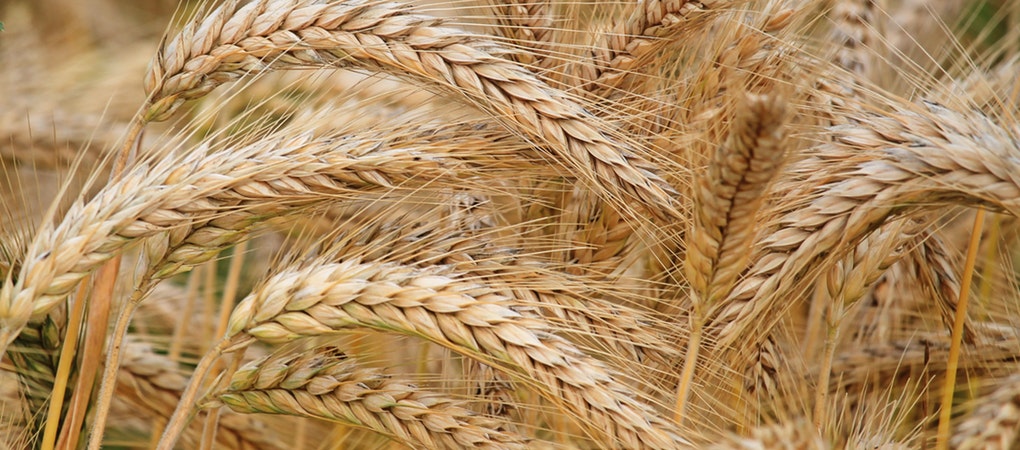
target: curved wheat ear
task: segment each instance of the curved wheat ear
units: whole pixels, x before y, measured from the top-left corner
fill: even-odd
[[[620,301],[615,303],[602,297],[614,295],[596,287],[600,282],[563,274],[549,269],[546,264],[519,258],[512,260],[496,260],[477,253],[464,263],[457,263],[452,267],[466,278],[479,280],[494,288],[507,292],[522,307],[533,308],[560,332],[568,335],[583,348],[590,348],[592,353],[600,355],[619,370],[636,378],[646,378],[649,366],[662,367],[677,356],[675,348],[661,337],[661,330],[654,317]]]
[[[441,394],[433,393],[370,368],[363,368],[355,361],[334,350],[323,350],[300,356],[289,350],[248,364],[234,374],[229,387],[218,398],[236,412],[251,413],[287,414],[328,420],[369,429],[386,435],[413,448],[476,448],[503,449],[526,448],[525,439],[502,429],[502,424],[497,420],[478,415]]]
[[[148,416],[167,418],[174,409],[188,380],[177,363],[153,351],[150,345],[129,341],[126,347],[124,363],[118,372],[117,399],[128,403]],[[228,419],[220,420],[216,435],[216,448],[246,450],[260,449],[269,450],[291,448],[279,439],[269,428],[257,418],[249,416],[241,420]],[[191,426],[184,432],[187,439],[196,443],[201,441],[202,430],[200,426]]]
[[[924,372],[940,376],[945,373],[950,345],[949,338],[945,333],[915,335],[911,333],[912,338],[878,343],[869,343],[844,350],[834,356],[832,370],[834,382],[830,383],[830,390],[855,394],[874,388],[875,380],[903,380]],[[959,368],[967,370],[971,373],[980,373],[995,376],[1007,371],[1016,358],[1016,349],[1020,342],[1011,329],[995,330],[996,324],[989,324],[989,329],[979,333],[979,344],[971,344],[962,350]],[[981,324],[976,324],[976,328],[981,329]]]
[[[552,45],[550,41],[554,30],[553,17],[550,10],[551,2],[547,0],[514,0],[510,1],[498,1],[493,5],[494,15],[499,25],[495,31],[512,42],[524,47],[526,51],[514,53],[513,58],[523,64],[535,67],[541,65]]]
[[[487,237],[485,230],[469,233],[462,231],[459,225],[462,221],[455,216],[436,220],[422,219],[433,215],[429,212],[416,211],[411,214],[403,214],[390,220],[375,219],[373,223],[332,239],[322,252],[339,257],[412,265],[423,268],[434,265],[444,265],[468,278],[475,279],[508,293],[523,306],[534,309],[563,332],[575,336],[594,351],[613,358],[622,371],[644,370],[632,362],[665,361],[671,359],[675,350],[658,336],[654,317],[622,302],[617,304],[599,297],[611,293],[602,291],[599,281],[566,275],[552,268],[559,267],[520,255],[521,249],[501,246],[500,239]]]
[[[425,135],[360,139],[355,137],[315,140],[308,136],[266,139],[252,145],[206,154],[197,151],[180,160],[167,159],[150,168],[139,166],[102,190],[86,204],[74,204],[59,225],[42,225],[28,250],[25,263],[16,278],[8,277],[0,292],[0,347],[5,347],[32,316],[41,316],[53,308],[82,278],[135,240],[169,232],[148,249],[151,260],[164,262],[164,267],[153,275],[162,278],[179,273],[216,255],[221,249],[241,239],[253,224],[308,206],[377,189],[390,190],[397,186],[457,177],[469,165],[423,152],[445,137]],[[454,151],[454,147],[441,146],[444,153]]]
[[[748,437],[736,436],[728,436],[724,442],[708,447],[712,450],[754,450],[765,449],[788,450],[826,450],[834,448],[823,440],[816,430],[808,421],[796,420],[784,424],[760,426],[751,430]]]
[[[720,10],[724,2],[720,0],[710,0],[690,1],[686,0],[670,1],[651,0],[631,4],[623,15],[624,19],[613,24],[610,31],[600,38],[606,43],[592,50],[593,70],[580,70],[579,84],[588,90],[603,93],[619,86],[636,71],[659,55],[659,51],[682,36],[683,32],[690,32],[695,25],[694,19],[706,19],[706,12]]]
[[[358,67],[388,72],[428,83],[487,111],[509,129],[550,144],[551,156],[586,184],[625,209],[629,207],[620,201],[628,197],[648,206],[651,213],[663,217],[679,217],[673,189],[655,174],[656,168],[609,135],[611,128],[573,101],[569,96],[542,83],[529,71],[501,56],[510,52],[494,42],[460,30],[441,27],[441,19],[412,13],[400,4],[360,1],[320,3],[303,0],[262,0],[237,8],[235,3],[222,6],[202,21],[190,25],[160,51],[151,64],[145,84],[151,103],[144,116],[147,121],[167,118],[184,100],[202,96],[220,84],[250,73],[275,67],[316,66]]]
[[[834,23],[830,33],[830,38],[839,44],[835,48],[834,62],[840,67],[867,80],[874,70],[872,58],[877,50],[875,46],[879,43],[876,38],[875,21],[875,5],[874,0],[851,0],[835,2],[828,14]]]
[[[730,348],[749,331],[760,338],[774,327],[778,302],[785,299],[784,295],[811,278],[813,269],[820,261],[845,254],[874,230],[893,217],[918,211],[933,204],[979,204],[1006,211],[1014,215],[1020,214],[1020,179],[1016,179],[1018,147],[1012,135],[983,116],[974,114],[963,115],[930,103],[928,114],[907,114],[862,116],[856,122],[869,126],[849,125],[831,128],[835,143],[821,145],[811,150],[812,156],[793,165],[789,183],[775,189],[787,194],[780,200],[775,229],[763,233],[749,271],[730,296],[712,312],[712,325],[719,333],[719,345]]]
[[[535,317],[526,316],[513,308],[514,301],[486,285],[457,280],[438,270],[426,270],[391,264],[363,264],[356,261],[317,261],[307,267],[296,267],[277,274],[239,304],[230,318],[227,339],[245,333],[268,342],[286,342],[300,337],[327,334],[353,328],[372,328],[418,336],[471,357],[511,375],[542,392],[543,396],[577,419],[593,438],[611,447],[642,448],[671,448],[687,443],[677,433],[674,427],[636,399],[635,393],[618,383],[602,364],[578,351],[573,345],[553,334],[544,322]]]
[[[869,287],[873,285],[890,266],[902,258],[904,251],[912,251],[911,244],[918,244],[915,237],[921,234],[928,223],[907,218],[887,223],[859,243],[842,259],[828,267],[822,281],[827,296],[817,295],[816,301],[823,302],[818,306],[819,314],[824,317],[826,328],[819,377],[816,384],[815,407],[813,415],[814,423],[820,430],[827,421],[829,402],[829,380],[841,324],[849,307],[857,302],[867,294]],[[754,379],[760,377],[753,373],[749,378]]]
[[[958,425],[950,442],[952,448],[959,450],[975,450],[979,449],[994,450],[1006,450],[1014,448],[1020,437],[1020,376],[1014,375],[1000,381],[1000,386],[988,395],[980,398],[980,404]]]

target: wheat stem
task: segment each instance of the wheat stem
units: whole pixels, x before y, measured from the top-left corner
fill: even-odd
[[[946,373],[946,378],[942,391],[940,412],[936,446],[936,450],[947,450],[949,446],[952,406],[956,386],[955,382],[961,347],[971,284],[980,244],[985,214],[984,209],[979,209],[975,215],[973,228],[964,266],[959,299],[956,305],[956,315],[952,330],[951,344]]]
[[[68,318],[68,325],[58,364],[47,415],[47,418],[41,442],[41,448],[54,448],[62,415],[63,398],[66,390],[66,385],[76,354],[77,343],[85,313],[87,287],[84,283],[78,286],[78,294],[74,300],[71,314]]]
[[[102,374],[99,393],[95,402],[95,414],[88,442],[88,450],[99,450],[101,446],[108,415],[114,397],[117,374],[122,363],[123,347],[130,323],[135,311],[153,282],[152,270],[143,277],[143,284],[134,290],[118,316],[109,345],[106,357],[106,363]]]
[[[826,318],[827,330],[823,346],[822,361],[816,386],[812,419],[816,429],[821,433],[828,418],[827,413],[829,404],[830,389],[829,384],[834,357],[839,335],[839,325],[844,314],[843,305],[839,303],[839,299],[835,302],[831,302],[826,311]]]
[[[214,364],[223,353],[250,345],[252,339],[245,337],[236,337],[219,341],[216,346],[206,353],[196,366],[189,381],[188,385],[182,393],[179,401],[167,425],[155,450],[171,450],[180,436],[189,419],[196,398],[205,378]]]

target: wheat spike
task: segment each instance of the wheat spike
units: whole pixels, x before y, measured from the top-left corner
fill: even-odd
[[[124,350],[125,357],[117,376],[117,401],[130,404],[134,409],[150,417],[167,418],[174,408],[188,380],[180,365],[155,352],[150,345],[129,339]],[[217,448],[244,450],[279,450],[290,448],[285,442],[275,435],[272,429],[256,417],[250,416],[241,418],[225,418],[219,422],[216,438]],[[199,422],[185,430],[185,441],[194,445],[201,440],[202,430]]]
[[[526,448],[524,439],[504,430],[498,421],[475,414],[441,394],[433,393],[375,369],[360,367],[359,362],[327,349],[300,356],[288,351],[250,363],[234,374],[228,389],[217,396],[234,411],[245,413],[289,414],[324,419],[367,428],[386,435],[413,448],[477,448],[500,449]]]
[[[1016,148],[1009,133],[981,115],[963,115],[929,103],[929,115],[909,114],[860,118],[872,124],[867,130],[854,124],[833,128],[836,144],[819,146],[814,154],[791,167],[791,185],[775,188],[785,192],[787,211],[779,214],[779,228],[767,232],[758,244],[761,249],[752,260],[752,267],[727,300],[714,311],[712,323],[720,332],[720,346],[727,348],[740,333],[736,330],[768,330],[772,325],[762,324],[760,318],[774,307],[779,298],[811,273],[814,263],[846,251],[890,218],[918,210],[917,203],[928,205],[934,202],[951,204],[968,199],[1016,214],[1020,211],[1015,200],[1020,188],[1010,170],[1010,155]]]
[[[613,446],[620,445],[632,448],[671,448],[685,443],[669,423],[662,420],[636,399],[633,392],[616,382],[605,366],[576,350],[574,346],[550,332],[543,321],[515,310],[513,300],[483,284],[459,281],[441,271],[409,268],[390,264],[364,264],[354,260],[335,263],[322,263],[281,272],[239,304],[230,320],[228,337],[243,332],[268,342],[286,342],[300,337],[334,333],[342,329],[366,327],[397,331],[421,337],[467,355],[500,370],[522,377],[580,420],[594,438]]]
[[[875,12],[876,6],[874,0],[852,0],[848,1],[836,1],[829,12],[833,25],[830,36],[837,44],[834,59],[838,66],[866,80],[873,78],[874,64],[871,59],[877,57],[875,47],[879,44],[874,27],[876,23]]]
[[[602,39],[605,45],[596,45],[592,52],[594,70],[579,71],[583,74],[579,84],[588,90],[604,94],[617,87],[645,65],[654,60],[662,49],[685,36],[684,32],[690,33],[698,28],[697,23],[692,19],[707,19],[707,13],[724,7],[725,2],[717,0],[685,1],[665,1],[653,0],[629,5],[623,14],[625,18],[612,24],[611,29]]]
[[[328,200],[332,196],[351,196],[372,188],[392,189],[416,179],[425,182],[457,174],[459,163],[445,164],[442,157],[424,158],[417,152],[438,141],[432,135],[422,135],[417,139],[352,140],[318,139],[306,135],[263,140],[254,144],[207,154],[196,152],[180,160],[169,159],[150,167],[140,166],[125,174],[122,179],[108,186],[87,203],[73,206],[59,225],[40,227],[28,251],[27,263],[13,282],[9,277],[0,292],[0,342],[8,343],[30,317],[46,314],[82,278],[133,241],[169,231],[149,247],[150,259],[163,262],[155,271],[155,277],[164,278],[183,271],[216,255],[221,249],[241,239],[251,225],[271,217]],[[388,148],[383,141],[401,148]]]
[[[506,2],[493,2],[492,6],[495,18],[498,24],[495,31],[506,38],[508,42],[524,47],[526,51],[514,53],[512,57],[523,64],[533,67],[540,67],[547,56],[552,45],[551,38],[555,31],[554,24],[554,18],[551,12],[552,2],[548,0],[517,0]]]
[[[144,116],[147,121],[165,119],[187,99],[203,96],[215,87],[253,71],[263,71],[276,63],[288,66],[353,66],[385,71],[427,83],[479,106],[512,130],[548,143],[553,157],[588,186],[627,209],[620,201],[629,198],[644,204],[652,214],[676,217],[673,189],[656,175],[657,169],[626,145],[613,139],[610,126],[599,127],[600,120],[566,95],[542,83],[530,71],[502,57],[509,52],[493,41],[459,30],[442,27],[442,19],[412,13],[408,8],[396,4],[367,1],[334,2],[323,4],[300,0],[262,0],[238,8],[232,3],[219,8],[202,21],[191,24],[163,48],[151,65],[145,81],[151,104]]]
[[[1020,434],[1020,383],[1020,377],[1014,375],[999,381],[998,387],[988,395],[980,398],[980,404],[957,425],[950,442],[952,448],[959,450],[984,449],[989,450],[1007,449],[1014,448]]]

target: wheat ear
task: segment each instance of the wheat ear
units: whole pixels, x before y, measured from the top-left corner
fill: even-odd
[[[691,330],[687,354],[678,384],[674,414],[677,421],[681,422],[698,357],[706,314],[713,304],[726,298],[746,267],[756,227],[757,214],[768,186],[779,169],[784,155],[784,141],[786,132],[783,126],[785,113],[784,102],[777,96],[748,96],[738,108],[739,112],[726,142],[718,147],[708,168],[708,174],[700,178],[695,187],[695,214],[684,265],[686,277],[692,290],[691,300],[693,311],[690,316]]]
[[[980,398],[981,403],[956,426],[950,442],[951,447],[957,450],[974,450],[978,449],[993,450],[1006,450],[1014,447],[1020,436],[1020,376],[1013,375],[998,382],[999,386],[991,393]]]
[[[117,400],[125,402],[147,415],[166,419],[177,404],[185,387],[188,383],[188,378],[179,364],[156,352],[147,344],[135,341],[128,340],[125,346],[123,363],[117,373]],[[272,433],[257,417],[248,416],[243,420],[229,420],[221,421],[216,436],[217,447],[245,450],[263,449],[268,450],[291,448]],[[198,441],[202,430],[193,426],[184,431],[188,440]]]
[[[217,397],[237,413],[255,413],[288,414],[329,420],[369,429],[388,436],[413,448],[482,448],[499,449],[526,448],[524,439],[503,429],[499,421],[478,415],[441,394],[433,393],[374,369],[361,367],[359,363],[332,349],[323,349],[300,356],[288,351],[250,363],[233,374],[230,386]]]
[[[350,328],[374,328],[418,336],[466,355],[515,376],[579,420],[592,437],[608,445],[632,448],[671,448],[685,443],[674,428],[637,400],[633,392],[618,383],[602,364],[576,350],[573,345],[553,334],[540,319],[524,315],[513,308],[515,301],[486,285],[461,281],[440,271],[419,269],[390,264],[363,264],[356,261],[333,262],[319,261],[312,266],[298,267],[278,273],[254,293],[239,304],[230,320],[228,337],[244,333],[269,342],[286,342],[300,337],[327,334]]]
[[[828,14],[833,22],[830,32],[830,38],[839,45],[835,46],[834,62],[840,67],[866,80],[873,76],[874,64],[871,60],[875,57],[876,47],[879,43],[876,34],[875,5],[873,0],[849,0],[835,2]]]
[[[752,259],[752,267],[730,296],[713,311],[711,324],[719,331],[721,347],[730,347],[743,330],[756,330],[752,335],[763,336],[757,332],[771,330],[774,320],[761,323],[785,293],[809,276],[819,260],[843,254],[892,217],[918,211],[923,206],[973,201],[1015,214],[1020,213],[1020,185],[1011,168],[1016,165],[1011,155],[1017,151],[1011,134],[980,115],[963,115],[929,103],[929,113],[861,117],[859,123],[869,123],[868,129],[857,124],[832,128],[836,144],[824,144],[812,150],[811,155],[792,166],[787,185],[777,186],[777,190],[786,193],[779,202],[778,227],[765,233],[758,244],[760,249]]]
[[[902,257],[903,250],[910,242],[910,238],[921,231],[910,218],[889,223],[867,237],[854,247],[853,251],[842,260],[832,265],[825,275],[824,284],[827,294],[824,316],[827,330],[823,346],[822,360],[819,371],[814,402],[813,423],[821,431],[823,424],[827,423],[827,408],[829,404],[829,382],[840,326],[848,308],[866,295],[868,289],[890,265]]]
[[[153,276],[164,279],[210,258],[245,235],[250,226],[265,219],[340,196],[353,196],[374,188],[389,189],[418,180],[423,182],[457,175],[461,163],[447,164],[442,157],[424,157],[419,151],[428,148],[433,138],[368,140],[315,139],[306,135],[286,138],[265,139],[255,144],[208,154],[196,152],[180,160],[169,159],[150,167],[138,166],[105,188],[86,204],[75,204],[57,226],[46,224],[39,229],[17,277],[8,277],[0,291],[0,340],[5,347],[31,316],[42,316],[64,298],[79,280],[136,240],[169,231],[148,249],[152,260],[166,262]],[[388,148],[386,143],[397,144],[399,148]]]
[[[707,19],[706,12],[713,12],[723,9],[725,2],[718,0],[680,1],[667,1],[651,0],[629,5],[623,19],[613,24],[610,31],[602,39],[605,43],[604,47],[597,45],[592,51],[594,70],[580,72],[583,74],[579,84],[588,90],[604,94],[617,87],[648,63],[659,56],[659,52],[668,44],[673,43],[695,29],[694,18]]]
[[[551,11],[553,4],[548,0],[515,0],[511,1],[496,1],[492,6],[498,25],[495,31],[517,45],[523,46],[525,51],[516,52],[511,56],[516,60],[525,65],[532,67],[539,67],[547,56],[552,45],[551,38],[555,30],[554,25],[554,18]]]
[[[753,259],[752,267],[730,296],[711,313],[711,327],[718,337],[717,346],[721,349],[749,348],[735,343],[739,338],[766,345],[751,349],[752,357],[737,356],[738,364],[752,368],[751,379],[759,378],[769,386],[776,368],[762,363],[774,360],[769,354],[776,344],[769,334],[778,321],[788,294],[808,284],[819,262],[841,257],[875,229],[894,217],[915,212],[934,203],[953,204],[968,199],[1016,214],[1020,209],[1015,200],[1020,188],[1007,168],[1013,165],[1008,156],[1017,149],[1008,133],[981,115],[968,115],[969,123],[963,126],[963,115],[929,103],[929,114],[875,115],[867,130],[855,124],[832,128],[838,145],[827,144],[814,148],[812,157],[799,160],[788,181],[795,185],[776,187],[786,193],[780,205],[779,223],[783,225],[766,233],[758,245],[761,250]],[[856,154],[846,153],[852,147]]]
[[[502,57],[511,52],[494,42],[461,30],[442,27],[442,19],[416,14],[400,4],[365,1],[319,3],[301,0],[262,0],[238,8],[234,1],[220,8],[201,21],[188,26],[156,55],[146,78],[146,90],[151,95],[145,118],[150,121],[166,118],[187,99],[200,97],[224,82],[276,65],[358,67],[385,71],[427,83],[486,110],[509,129],[550,144],[548,151],[574,176],[626,209],[620,200],[630,198],[649,206],[648,211],[667,217],[678,216],[672,188],[655,174],[656,169],[623,143],[611,138],[611,129],[565,94],[542,83],[528,70]]]

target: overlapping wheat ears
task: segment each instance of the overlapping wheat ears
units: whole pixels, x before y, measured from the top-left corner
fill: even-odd
[[[962,205],[1014,216],[1020,214],[1020,154],[1015,123],[980,108],[989,104],[963,83],[951,101],[937,101],[938,89],[907,102],[870,81],[879,45],[875,4],[869,1],[836,2],[830,11],[815,2],[646,1],[614,7],[543,1],[472,5],[490,13],[485,22],[430,13],[430,7],[383,1],[258,0],[217,5],[163,41],[144,78],[147,100],[128,129],[120,161],[107,183],[31,231],[31,238],[0,264],[0,349],[7,353],[34,410],[58,407],[49,397],[60,375],[68,300],[87,301],[81,284],[104,265],[138,248],[142,257],[127,309],[114,331],[85,440],[99,447],[114,398],[167,420],[158,448],[184,444],[245,448],[287,448],[287,438],[265,432],[265,416],[239,422],[209,414],[213,436],[187,423],[194,410],[279,414],[321,419],[371,431],[413,448],[601,447],[608,448],[749,448],[853,446],[870,438],[889,445],[917,445],[933,434],[928,382],[964,366],[1002,384],[940,444],[964,448],[1006,448],[1017,432],[1015,378],[999,377],[1019,346],[1000,318],[961,322],[970,272],[938,228],[942,208]],[[478,118],[455,124],[437,119],[390,123],[334,132],[296,123],[224,142],[211,138],[173,156],[125,158],[151,124],[176,117],[182,108],[227,84],[268,73],[313,68],[350,69],[404,81],[429,92],[432,100],[478,111]],[[327,217],[342,209],[331,230],[284,257],[227,315],[190,377],[173,358],[125,336],[132,313],[160,282],[193,270],[283,218]],[[370,330],[433,343],[443,375],[506,389],[494,396],[484,387],[458,398],[422,373],[378,369],[328,337]],[[933,317],[942,335],[906,342],[892,338],[841,351],[840,339],[863,339],[870,332],[842,319],[862,309],[862,298]],[[861,415],[884,404],[911,410],[870,429],[840,420],[841,408]],[[801,39],[819,11],[831,17],[831,53],[821,55]],[[220,357],[252,347],[267,355],[208,380]],[[876,377],[909,392],[901,398],[868,398],[868,364]],[[897,282],[922,301],[882,293]],[[804,331],[825,335],[817,346],[797,340]],[[568,13],[591,33],[571,32]],[[29,429],[55,428],[39,415]],[[816,362],[796,358],[802,352],[820,352]],[[960,345],[988,350],[959,356]],[[23,163],[30,157],[14,152],[3,157]]]

